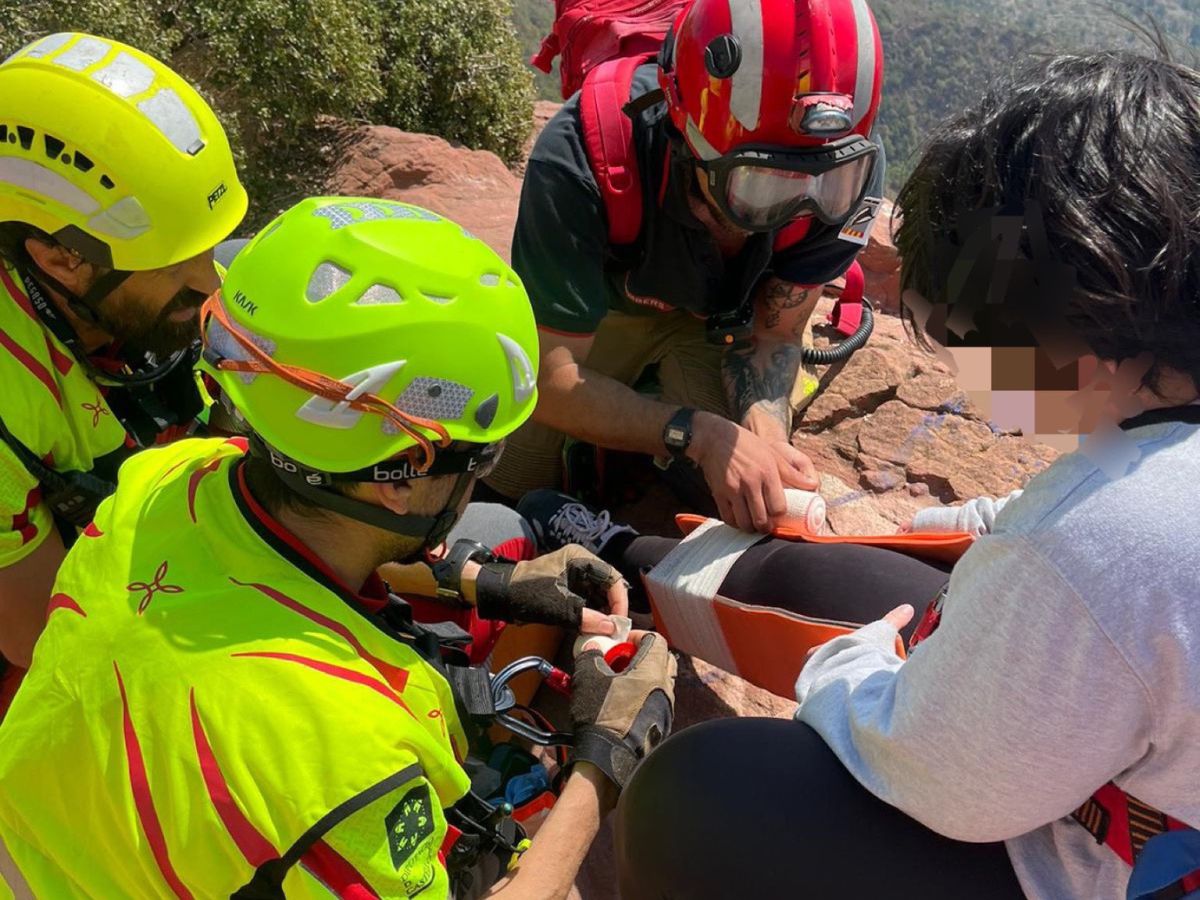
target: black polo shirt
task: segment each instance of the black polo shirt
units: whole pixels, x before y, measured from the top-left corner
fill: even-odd
[[[829,282],[844,273],[863,246],[843,236],[841,228],[813,221],[804,240],[776,254],[773,234],[753,234],[737,257],[724,260],[710,232],[689,210],[688,192],[696,190],[694,164],[681,142],[668,140],[669,116],[664,102],[651,107],[635,117],[633,131],[642,182],[644,211],[641,233],[634,247],[610,248],[605,207],[585,151],[577,93],[553,118],[538,139],[525,175],[513,245],[513,264],[529,292],[539,326],[570,334],[592,335],[611,309],[643,316],[681,308],[702,317],[736,308],[766,273],[794,283],[809,285]],[[656,67],[650,63],[637,70],[631,95],[633,100],[657,87]],[[882,146],[866,197],[877,210],[886,167]]]

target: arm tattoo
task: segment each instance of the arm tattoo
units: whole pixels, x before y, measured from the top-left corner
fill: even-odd
[[[810,298],[813,288],[806,288],[771,277],[765,284],[759,301],[765,313],[763,325],[768,331],[778,327],[784,311],[796,308],[806,303]]]
[[[756,341],[748,347],[730,348],[724,353],[722,364],[723,381],[737,422],[744,423],[752,411],[761,412],[780,422],[786,435],[790,435],[792,420],[791,395],[801,363],[802,349],[794,344]]]

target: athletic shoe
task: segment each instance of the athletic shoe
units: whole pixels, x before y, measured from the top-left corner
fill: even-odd
[[[579,544],[597,556],[615,535],[623,533],[637,534],[636,530],[626,525],[612,523],[609,511],[597,512],[570,496],[551,489],[540,489],[527,493],[517,504],[517,510],[531,525],[537,539],[540,552],[552,552],[567,544]]]

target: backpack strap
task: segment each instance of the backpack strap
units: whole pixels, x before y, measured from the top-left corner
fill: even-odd
[[[634,244],[641,230],[643,210],[643,193],[633,134],[632,121],[624,110],[629,101],[635,71],[652,57],[643,55],[614,59],[601,64],[587,74],[580,96],[580,113],[585,148],[604,203],[610,243],[618,246]]]

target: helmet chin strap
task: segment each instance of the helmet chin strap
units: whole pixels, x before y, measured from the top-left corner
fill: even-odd
[[[444,542],[459,518],[458,506],[474,477],[472,473],[460,473],[450,498],[441,512],[433,515],[397,514],[386,508],[347,496],[334,490],[310,485],[304,479],[276,469],[276,474],[294,491],[316,505],[335,513],[392,533],[422,540],[421,550],[431,550]]]
[[[134,273],[127,271],[113,269],[98,277],[82,297],[71,290],[39,266],[26,251],[24,263],[41,283],[63,297],[72,313],[80,319],[92,326],[104,329],[98,310],[100,304]]]

